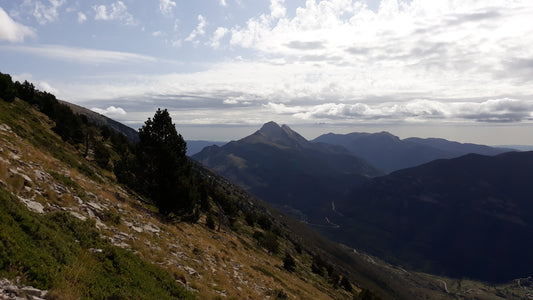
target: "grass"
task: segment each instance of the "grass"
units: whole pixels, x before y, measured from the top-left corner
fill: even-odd
[[[49,173],[54,179],[60,182],[67,187],[77,196],[81,198],[85,197],[87,195],[86,194],[83,189],[78,183],[73,180],[68,176],[53,171]]]
[[[51,299],[76,298],[107,299],[194,299],[193,295],[184,290],[167,271],[146,262],[126,250],[114,246],[102,239],[91,221],[81,221],[64,212],[39,215],[28,211],[17,199],[4,189],[0,187],[0,277],[14,278],[19,275],[24,283],[42,289],[50,290]]]
[[[16,134],[30,143],[37,148],[45,150],[52,154],[55,158],[67,164],[97,182],[101,182],[101,180],[92,168],[85,162],[80,160],[77,154],[77,150],[73,146],[66,143],[50,129],[55,125],[46,116],[38,111],[31,105],[17,98],[14,102],[8,103],[4,101],[0,101],[0,120],[9,126]]]

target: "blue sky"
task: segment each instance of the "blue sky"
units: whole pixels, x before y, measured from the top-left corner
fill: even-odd
[[[230,140],[242,137],[270,120],[290,125],[310,139],[327,132],[376,131],[385,130],[400,136],[442,137],[455,140],[492,144],[533,144],[533,2],[528,0],[411,0],[310,0],[306,1],[270,0],[102,0],[92,1],[70,0],[0,0],[0,71],[10,74],[17,80],[34,82],[39,89],[54,93],[58,98],[90,108],[137,128],[159,107],[168,108],[180,132],[188,139]]]

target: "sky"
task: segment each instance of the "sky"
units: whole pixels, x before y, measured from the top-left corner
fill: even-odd
[[[86,107],[138,129],[159,107],[168,109],[183,138],[225,141],[242,138],[269,121],[286,124],[309,139],[328,132],[342,133],[387,131],[402,137],[440,137],[458,141],[498,145],[510,144],[533,145],[533,0],[211,0],[16,0],[0,0],[0,72],[11,74],[15,80],[33,82],[38,89],[53,93],[60,99]]]

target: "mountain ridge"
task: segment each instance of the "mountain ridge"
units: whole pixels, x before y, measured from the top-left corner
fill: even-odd
[[[280,126],[273,122],[269,122],[252,134],[239,140],[230,142],[221,147],[215,146],[205,148],[202,152],[191,157],[238,184],[246,188],[253,194],[287,211],[301,211],[302,208],[322,211],[331,205],[329,198],[338,196],[349,187],[364,181],[369,177],[383,174],[366,162],[351,154],[344,148],[321,143],[313,143],[307,140],[286,125]],[[323,216],[319,222],[324,223]]]
[[[112,129],[116,132],[121,133],[128,138],[131,142],[135,143],[139,141],[138,131],[132,128],[110,118],[101,114],[81,106],[62,100],[57,100],[61,103],[71,108],[74,113],[86,116],[89,121],[99,126],[107,126]]]
[[[469,154],[457,158],[436,160],[419,166],[397,171],[385,176],[376,178],[351,191],[344,200],[336,203],[337,208],[348,218],[333,220],[351,232],[338,233],[337,237],[344,236],[344,242],[395,262],[408,265],[426,272],[441,273],[451,276],[464,276],[492,282],[503,282],[514,278],[531,276],[529,267],[533,262],[533,257],[527,249],[533,247],[533,204],[529,197],[533,192],[529,180],[533,175],[533,152],[509,152],[493,156]]]
[[[437,138],[430,138],[426,139],[418,138],[410,138],[402,139],[387,132],[371,133],[364,133],[354,132],[347,134],[338,134],[330,133],[317,137],[312,141],[344,146],[352,153],[366,160],[372,164],[388,173],[402,169],[420,165],[436,159],[456,157],[470,153],[476,153],[490,155],[494,155],[510,151],[514,151],[514,149],[504,149],[468,143],[460,143]]]

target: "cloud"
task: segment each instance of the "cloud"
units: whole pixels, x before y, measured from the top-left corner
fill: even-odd
[[[533,114],[533,103],[530,101],[522,101],[514,99],[505,98],[501,99],[494,99],[479,103],[464,103],[456,104],[455,110],[456,116],[467,119],[472,119],[481,122],[495,122],[499,123],[518,122],[526,120],[532,120]]]
[[[98,113],[109,117],[113,117],[124,116],[126,115],[126,111],[122,108],[113,106],[110,106],[105,109],[96,108],[91,108],[91,110]]]
[[[207,25],[207,21],[201,14],[199,15],[198,16],[198,22],[199,22],[197,26],[190,34],[185,40],[185,41],[194,42],[198,36],[203,36],[205,33],[205,28]]]
[[[341,120],[348,121],[352,120],[365,121],[387,120],[391,121],[424,122],[439,120],[454,121],[473,120],[477,122],[512,122],[531,121],[533,116],[533,104],[529,101],[503,98],[486,100],[481,102],[450,102],[431,100],[414,100],[403,102],[391,102],[372,105],[361,103],[348,104],[344,103],[327,103],[311,106],[290,106],[280,103],[269,102],[264,107],[278,114],[288,114],[303,120],[322,121]]]
[[[95,13],[95,20],[102,20],[106,21],[117,20],[122,21],[126,25],[137,25],[132,15],[128,12],[125,4],[121,1],[118,1],[108,6],[103,5],[93,6]]]
[[[319,41],[307,41],[309,42],[301,41],[292,41],[287,44],[287,47],[294,49],[301,50],[308,50],[321,49],[325,47],[323,42]]]
[[[54,88],[48,83],[44,81],[41,81],[37,82],[37,88],[40,90],[51,93],[52,94],[57,94],[58,92],[58,90]]]
[[[159,7],[161,14],[165,15],[166,16],[172,16],[173,12],[173,10],[176,6],[176,2],[169,0],[160,0],[159,3]]]
[[[280,18],[284,17],[286,13],[286,9],[283,4],[286,1],[284,0],[271,0],[270,7],[271,17],[274,18]]]
[[[0,40],[5,40],[11,42],[23,42],[26,37],[35,37],[36,35],[35,31],[31,28],[16,22],[0,7]]]
[[[153,57],[133,53],[80,48],[55,45],[41,45],[39,46],[0,46],[0,50],[4,50],[22,53],[28,53],[34,55],[62,61],[73,62],[83,64],[115,64],[153,62],[158,61]]]
[[[211,47],[216,49],[219,48],[220,44],[220,40],[230,31],[226,28],[222,27],[218,27],[213,34],[210,44]]]
[[[265,108],[271,110],[277,114],[283,114],[281,115],[288,114],[286,115],[298,114],[303,112],[306,110],[305,108],[300,106],[296,106],[290,107],[282,103],[276,103],[270,102],[262,106]]]
[[[218,0],[219,4],[222,6],[227,6],[226,0]]]
[[[82,24],[83,23],[87,20],[87,18],[85,14],[81,12],[78,12],[78,23]]]
[[[32,14],[38,22],[38,23],[42,25],[53,22],[57,21],[59,15],[58,10],[62,5],[66,3],[66,0],[48,0],[49,5],[44,4],[40,1],[24,1],[23,6],[30,7]]]
[[[236,105],[247,106],[252,104],[252,103],[249,98],[243,95],[239,96],[231,96],[224,100],[223,103],[223,104],[228,105]]]

